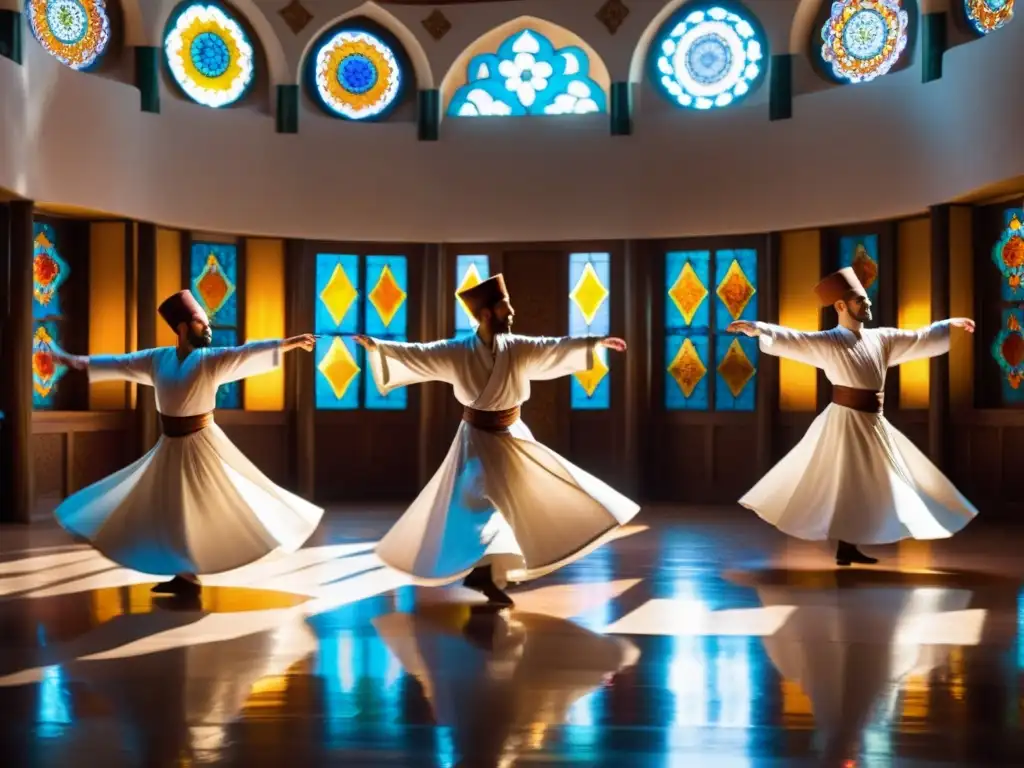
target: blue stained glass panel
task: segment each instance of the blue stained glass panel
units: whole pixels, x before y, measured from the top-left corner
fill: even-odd
[[[715,336],[716,358],[715,397],[715,411],[751,411],[755,410],[756,386],[756,373],[759,361],[759,343],[757,339],[739,335],[724,334]],[[735,341],[753,370],[748,380],[743,384],[742,379],[746,378],[744,359],[734,355],[728,366],[726,375],[719,369],[726,357]],[[735,395],[730,385],[731,379],[739,391]]]
[[[363,375],[362,371],[365,367],[364,350],[351,339],[335,335],[326,335],[316,339],[315,356],[315,400],[317,409],[332,410],[351,410],[359,408],[360,379]],[[344,345],[360,370],[348,384],[339,398],[327,377],[320,369],[336,338]]]
[[[191,290],[207,312],[212,326],[238,328],[238,258],[237,245],[199,242],[194,242],[191,247],[190,266]]]
[[[1015,217],[1019,223],[1024,224],[1024,211],[1020,208],[1012,208],[1004,211],[1004,229],[999,240],[993,250],[993,259],[1001,274],[1001,300],[1009,302],[1024,302],[1024,266],[1008,267],[1003,258],[1004,249],[1008,246],[1012,249],[1019,246],[1024,236],[1024,228],[1013,230],[1009,228]],[[1012,286],[1009,278],[1015,274],[1019,281],[1017,287]]]
[[[220,386],[217,391],[216,398],[216,408],[221,409],[238,409],[242,408],[241,382],[235,381]],[[212,347],[233,347],[239,344],[238,331],[232,328],[212,328]]]
[[[665,406],[667,410],[709,410],[709,380],[711,373],[708,369],[709,362],[710,342],[708,332],[687,332],[685,333],[667,333],[665,343],[665,358],[666,362],[665,381]],[[672,365],[687,338],[691,342],[705,372],[701,377],[692,362],[687,373],[691,382],[696,382],[688,397],[672,373]]]
[[[610,292],[611,288],[610,257],[609,253],[571,253],[569,267],[569,335],[574,336],[607,336],[610,332]],[[602,410],[610,408],[610,375],[606,372],[590,396],[576,375],[571,378],[571,408],[579,410]],[[609,294],[597,305],[589,324],[581,306],[587,307],[587,300],[593,301],[593,290],[598,287],[592,282],[595,275],[599,283]],[[602,356],[599,365],[608,366],[608,356],[606,350],[599,350],[595,353]],[[578,286],[582,291],[579,303],[571,297]],[[581,285],[581,281],[588,275],[587,265],[591,267],[593,274],[588,276],[587,282]]]
[[[470,271],[474,269],[480,280],[485,280],[490,277],[489,266],[489,255],[458,255],[456,259],[456,277],[455,281],[456,293],[454,300],[455,336],[462,336],[476,331],[476,322],[464,308],[457,295]]]
[[[665,304],[666,309],[665,322],[666,332],[680,332],[685,329],[697,331],[705,331],[709,329],[710,319],[710,304],[713,288],[711,283],[710,251],[674,251],[666,254],[665,290],[667,294]],[[684,275],[688,264],[693,273]],[[686,310],[690,317],[688,321],[680,307]]]
[[[360,307],[363,297],[359,287],[359,257],[355,255],[321,254],[316,256],[316,304],[314,325],[316,333],[354,334],[359,332]],[[338,317],[333,313],[341,313]]]
[[[1001,315],[1000,331],[994,339],[991,352],[1001,370],[1002,402],[1007,405],[1024,405],[1024,309],[1009,307],[1004,309]]]
[[[407,341],[408,300],[407,260],[405,256],[391,256],[369,255],[366,259],[366,274],[365,331],[368,335],[388,341]],[[407,408],[408,390],[404,387],[394,390],[387,395],[381,395],[369,371],[364,375],[365,405],[366,409],[385,410],[401,410]]]
[[[852,267],[867,291],[869,299],[874,303],[878,303],[879,281],[879,239],[877,235],[869,234],[865,235],[845,236],[840,238],[839,247],[839,268]]]
[[[55,401],[54,396],[60,381],[67,370],[64,366],[54,363],[47,353],[55,346],[59,348],[62,313],[61,291],[70,275],[70,268],[60,255],[56,233],[52,226],[43,222],[34,222],[33,245],[33,404],[35,409],[53,409]]]
[[[716,332],[723,332],[734,319],[754,321],[758,320],[757,265],[757,251],[751,249],[719,250],[715,256],[715,282]],[[749,282],[749,288],[753,291],[739,315],[735,319],[730,308],[717,292],[727,278],[730,279],[730,286],[734,291],[742,285],[745,289]],[[742,273],[742,277],[735,273],[730,277],[730,270],[734,262]]]

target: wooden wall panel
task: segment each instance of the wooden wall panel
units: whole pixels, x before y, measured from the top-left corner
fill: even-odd
[[[63,441],[63,436],[58,434],[33,434],[32,439],[35,508],[48,507],[56,504],[63,497],[65,468]]]
[[[232,424],[220,426],[227,436],[260,471],[276,484],[286,487],[290,487],[289,428],[284,422],[280,424]]]
[[[316,500],[323,503],[356,500],[393,501],[411,501],[419,491],[418,471],[417,433],[401,412],[374,412],[371,425],[363,413],[354,411],[346,413],[319,413],[315,433],[315,442],[317,459],[315,476]]]
[[[70,478],[72,492],[86,487],[127,466],[134,458],[133,432],[122,430],[86,432],[75,433],[72,437],[72,445]]]

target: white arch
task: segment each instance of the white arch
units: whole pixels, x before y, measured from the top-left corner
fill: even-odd
[[[635,84],[641,83],[644,79],[644,73],[650,46],[655,36],[667,19],[673,15],[679,8],[691,0],[670,0],[654,17],[643,31],[634,49],[629,68],[629,82]]]
[[[483,53],[492,53],[510,36],[522,29],[529,27],[535,29],[549,39],[556,48],[572,45],[579,47],[587,54],[590,62],[590,76],[603,90],[608,98],[610,91],[611,77],[605,61],[594,48],[576,33],[556,23],[532,16],[524,15],[503,23],[481,35],[466,47],[456,58],[447,71],[440,85],[443,115],[456,90],[465,83],[468,65],[473,56]]]
[[[322,26],[310,37],[302,51],[298,64],[298,71],[292,74],[295,78],[294,82],[301,82],[302,72],[307,58],[313,46],[324,32],[348,18],[360,17],[367,18],[383,26],[397,38],[408,56],[414,72],[417,86],[421,91],[434,88],[434,80],[428,57],[418,38],[394,15],[371,0],[362,5],[335,17]]]

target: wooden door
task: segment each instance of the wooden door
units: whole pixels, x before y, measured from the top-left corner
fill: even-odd
[[[558,336],[566,334],[568,329],[568,267],[566,254],[561,251],[504,251],[501,267],[516,315],[513,328],[515,333],[527,335]],[[557,452],[566,453],[569,445],[569,387],[567,379],[531,383],[531,399],[524,405],[522,417],[537,439]]]

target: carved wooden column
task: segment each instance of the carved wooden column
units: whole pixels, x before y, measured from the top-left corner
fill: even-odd
[[[0,428],[0,522],[29,523],[33,502],[32,401],[33,272],[33,202],[20,200],[9,203],[7,231],[0,232],[0,249],[6,256],[2,265],[8,281],[5,293],[6,314],[4,318],[0,348],[0,370],[4,379],[0,394],[0,410],[4,415]]]
[[[779,359],[774,356],[761,354],[758,375],[760,381],[757,389],[756,410],[758,437],[756,456],[759,474],[764,474],[772,467],[774,455],[774,428],[779,405]],[[773,324],[779,324],[779,269],[780,233],[770,233],[766,238],[765,246],[759,267],[761,320]]]
[[[429,244],[424,247],[422,277],[420,289],[420,331],[418,340],[431,341],[445,337],[452,310],[452,301],[447,300],[447,283],[445,276],[446,255],[444,246],[440,244]],[[444,410],[443,398],[450,395],[450,387],[436,381],[419,386],[419,417],[418,474],[420,485],[425,485],[441,463],[445,444],[440,441]]]
[[[285,357],[286,407],[290,415],[290,431],[292,442],[292,475],[296,494],[311,500],[315,495],[316,460],[315,423],[315,354],[290,354]],[[286,306],[286,336],[292,336],[313,331],[315,316],[314,292],[315,280],[315,261],[308,252],[303,241],[287,240],[285,253]]]
[[[157,319],[157,227],[151,223],[138,223],[137,285],[137,334],[138,348],[143,350],[157,347]],[[154,389],[150,387],[138,387],[136,398],[136,415],[138,450],[140,455],[145,454],[155,445],[158,437],[158,428]]]
[[[624,315],[624,332],[628,350],[625,360],[626,368],[623,422],[625,473],[624,493],[635,499],[642,494],[643,462],[645,458],[642,446],[642,431],[647,420],[650,404],[650,338],[648,334],[651,299],[647,265],[641,245],[631,240],[623,243],[624,274],[623,289]]]
[[[946,471],[948,467],[948,436],[950,431],[949,355],[941,355],[930,359],[930,376],[928,416],[929,435],[928,442],[930,459],[941,470]],[[948,318],[951,310],[950,280],[950,208],[946,204],[932,207],[930,211],[931,235],[931,317],[933,322]]]

